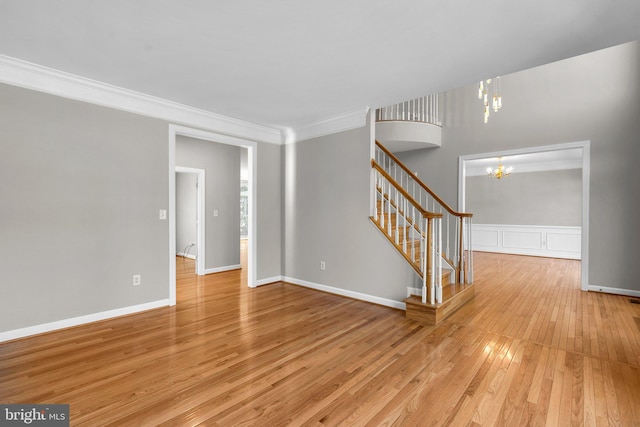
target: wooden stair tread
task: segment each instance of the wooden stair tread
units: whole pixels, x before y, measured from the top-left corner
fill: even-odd
[[[421,297],[416,295],[412,295],[405,299],[406,309],[406,317],[413,320],[429,325],[437,325],[456,311],[465,304],[474,298],[475,294],[475,287],[471,284],[448,284],[443,286],[443,302],[439,304],[422,303]]]

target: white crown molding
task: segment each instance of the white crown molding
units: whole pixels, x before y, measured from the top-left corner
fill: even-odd
[[[353,129],[364,127],[367,123],[366,119],[369,107],[364,109],[360,109],[342,114],[298,128],[289,128],[283,131],[283,135],[284,143],[287,144],[301,141],[323,136]]]
[[[281,144],[283,139],[283,132],[279,129],[252,123],[206,111],[86,78],[24,61],[0,54],[0,82],[11,85],[47,93],[71,99],[165,120],[174,123],[211,130],[220,133],[268,143]]]

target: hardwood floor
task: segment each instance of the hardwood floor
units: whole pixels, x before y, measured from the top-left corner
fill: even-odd
[[[579,262],[482,253],[475,254],[476,298],[437,327],[425,327],[404,317],[404,312],[283,283],[252,289],[240,284],[244,273],[240,270],[201,277],[193,275],[193,261],[179,259],[178,306],[152,311],[0,344],[0,403],[70,403],[71,425],[99,426],[194,425],[220,426],[423,425],[640,425],[640,305],[630,303],[628,297],[579,292]]]

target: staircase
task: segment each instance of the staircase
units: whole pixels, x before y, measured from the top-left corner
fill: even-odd
[[[384,146],[376,140],[375,156],[371,161],[373,173],[373,192],[375,199],[372,210],[371,221],[413,268],[423,284],[419,295],[410,295],[406,300],[406,317],[430,325],[436,325],[474,297],[473,276],[473,261],[470,238],[472,214],[456,212],[445,203],[428,187],[421,181]]]

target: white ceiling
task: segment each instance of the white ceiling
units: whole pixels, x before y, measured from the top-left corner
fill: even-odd
[[[459,87],[484,78],[514,72],[640,38],[640,0],[541,0],[531,1],[495,0],[474,1],[396,0],[329,0],[309,2],[294,0],[191,0],[180,2],[173,0],[0,0],[0,54],[235,118],[282,129],[303,127],[348,113]]]

